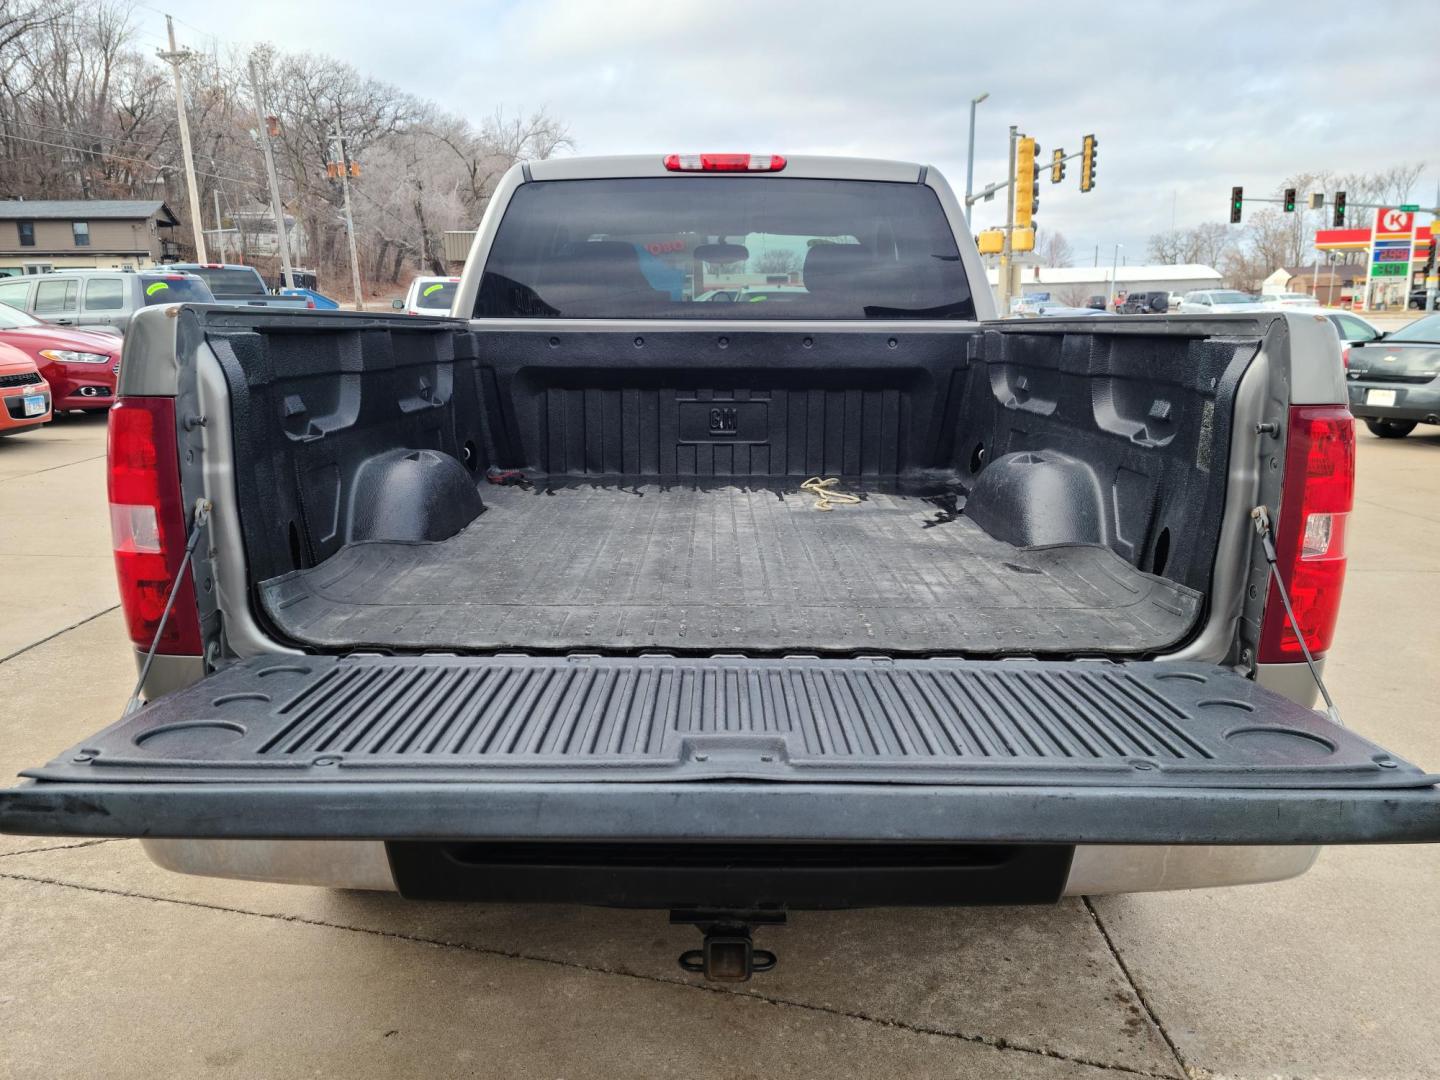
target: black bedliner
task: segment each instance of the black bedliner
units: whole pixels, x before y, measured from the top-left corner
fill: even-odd
[[[572,649],[842,653],[878,649],[896,653],[1061,653],[1102,643],[1107,654],[1134,654],[1174,647],[1190,630],[1202,606],[1198,592],[1136,569],[1104,546],[1072,544],[1020,548],[992,537],[962,512],[963,498],[952,491],[927,497],[850,485],[861,501],[817,512],[817,499],[798,484],[570,483],[484,491],[486,510],[463,531],[441,542],[363,542],[349,545],[323,563],[265,582],[260,593],[266,614],[287,640],[322,649]]]
[[[417,839],[881,840],[986,843],[1319,843],[1440,839],[1440,799],[1431,776],[1333,723],[1222,668],[1186,663],[605,657],[271,657],[245,661],[143,709],[26,776],[33,782],[0,794],[0,830],[67,835]]]

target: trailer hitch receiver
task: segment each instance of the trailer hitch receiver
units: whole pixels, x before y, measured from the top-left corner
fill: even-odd
[[[755,948],[752,939],[752,928],[757,925],[779,926],[785,923],[785,913],[777,911],[717,911],[675,910],[670,913],[671,925],[691,924],[704,934],[701,948],[684,951],[679,958],[679,965],[685,971],[700,974],[708,981],[744,982],[749,980],[753,974],[773,970],[778,960],[773,951]]]

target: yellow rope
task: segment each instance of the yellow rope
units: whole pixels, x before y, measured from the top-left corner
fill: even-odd
[[[831,490],[840,483],[839,478],[827,478],[813,477],[801,484],[801,490],[815,495],[818,501],[814,508],[819,511],[831,511],[837,505],[847,505],[858,504],[862,501],[857,495]]]

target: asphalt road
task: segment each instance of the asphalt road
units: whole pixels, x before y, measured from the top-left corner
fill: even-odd
[[[74,842],[4,837],[0,839],[0,1075],[7,1077],[323,1076],[744,1077],[774,1076],[1117,1077],[1440,1077],[1440,1011],[1433,986],[1440,945],[1440,848],[1329,849],[1305,878],[1265,887],[1063,902],[1058,907],[804,914],[761,939],[781,951],[782,967],[736,990],[703,986],[675,967],[675,955],[699,941],[690,929],[670,929],[661,913],[411,904],[386,896],[184,878],[153,868],[133,841]],[[76,418],[0,442],[0,561],[7,581],[0,630],[0,778],[42,760],[117,717],[134,677],[111,576],[103,466],[104,418]],[[1440,768],[1440,711],[1435,700],[1440,634],[1427,602],[1440,592],[1440,430],[1424,430],[1401,442],[1380,442],[1363,432],[1346,604],[1328,675],[1348,723],[1412,759]]]

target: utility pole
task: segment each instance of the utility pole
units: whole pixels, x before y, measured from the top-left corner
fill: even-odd
[[[181,64],[196,54],[188,50],[178,50],[171,16],[167,14],[166,19],[169,44],[169,51],[157,50],[157,56],[171,65],[173,78],[178,120],[188,191],[188,198],[197,262],[204,263],[209,261],[203,233],[203,222],[200,215],[200,205],[192,154],[187,115],[182,87]]]
[[[219,257],[223,263],[226,259],[226,247],[223,235],[223,224],[221,210],[221,198],[218,182],[212,192],[214,198],[216,242],[216,246],[219,250]]]
[[[1119,254],[1123,245],[1116,243],[1112,260],[1112,270],[1109,297],[1109,306],[1113,309],[1115,305],[1116,289],[1116,283],[1119,261]]]
[[[976,97],[971,99],[969,113],[969,134],[967,158],[965,216],[968,225],[971,215],[973,184],[975,133],[976,107],[988,98],[988,92],[984,92]]]
[[[289,255],[288,239],[283,208],[281,203],[270,138],[270,129],[253,54],[249,61],[249,74],[256,107],[257,135],[263,148],[273,215],[275,222],[278,249],[282,270],[282,280],[286,288],[295,288],[293,269]]]
[[[1010,295],[1012,290],[1011,274],[1012,260],[1012,240],[1015,206],[1015,192],[1017,125],[1011,125],[1009,129],[1007,212],[1004,230],[1004,240],[1000,262],[999,281],[999,314],[1002,318],[1009,314]]]
[[[350,164],[341,125],[341,114],[337,111],[337,123],[335,129],[335,138],[339,145],[340,178],[342,186],[346,227],[356,310],[365,311],[363,299],[350,196],[349,179]]]

